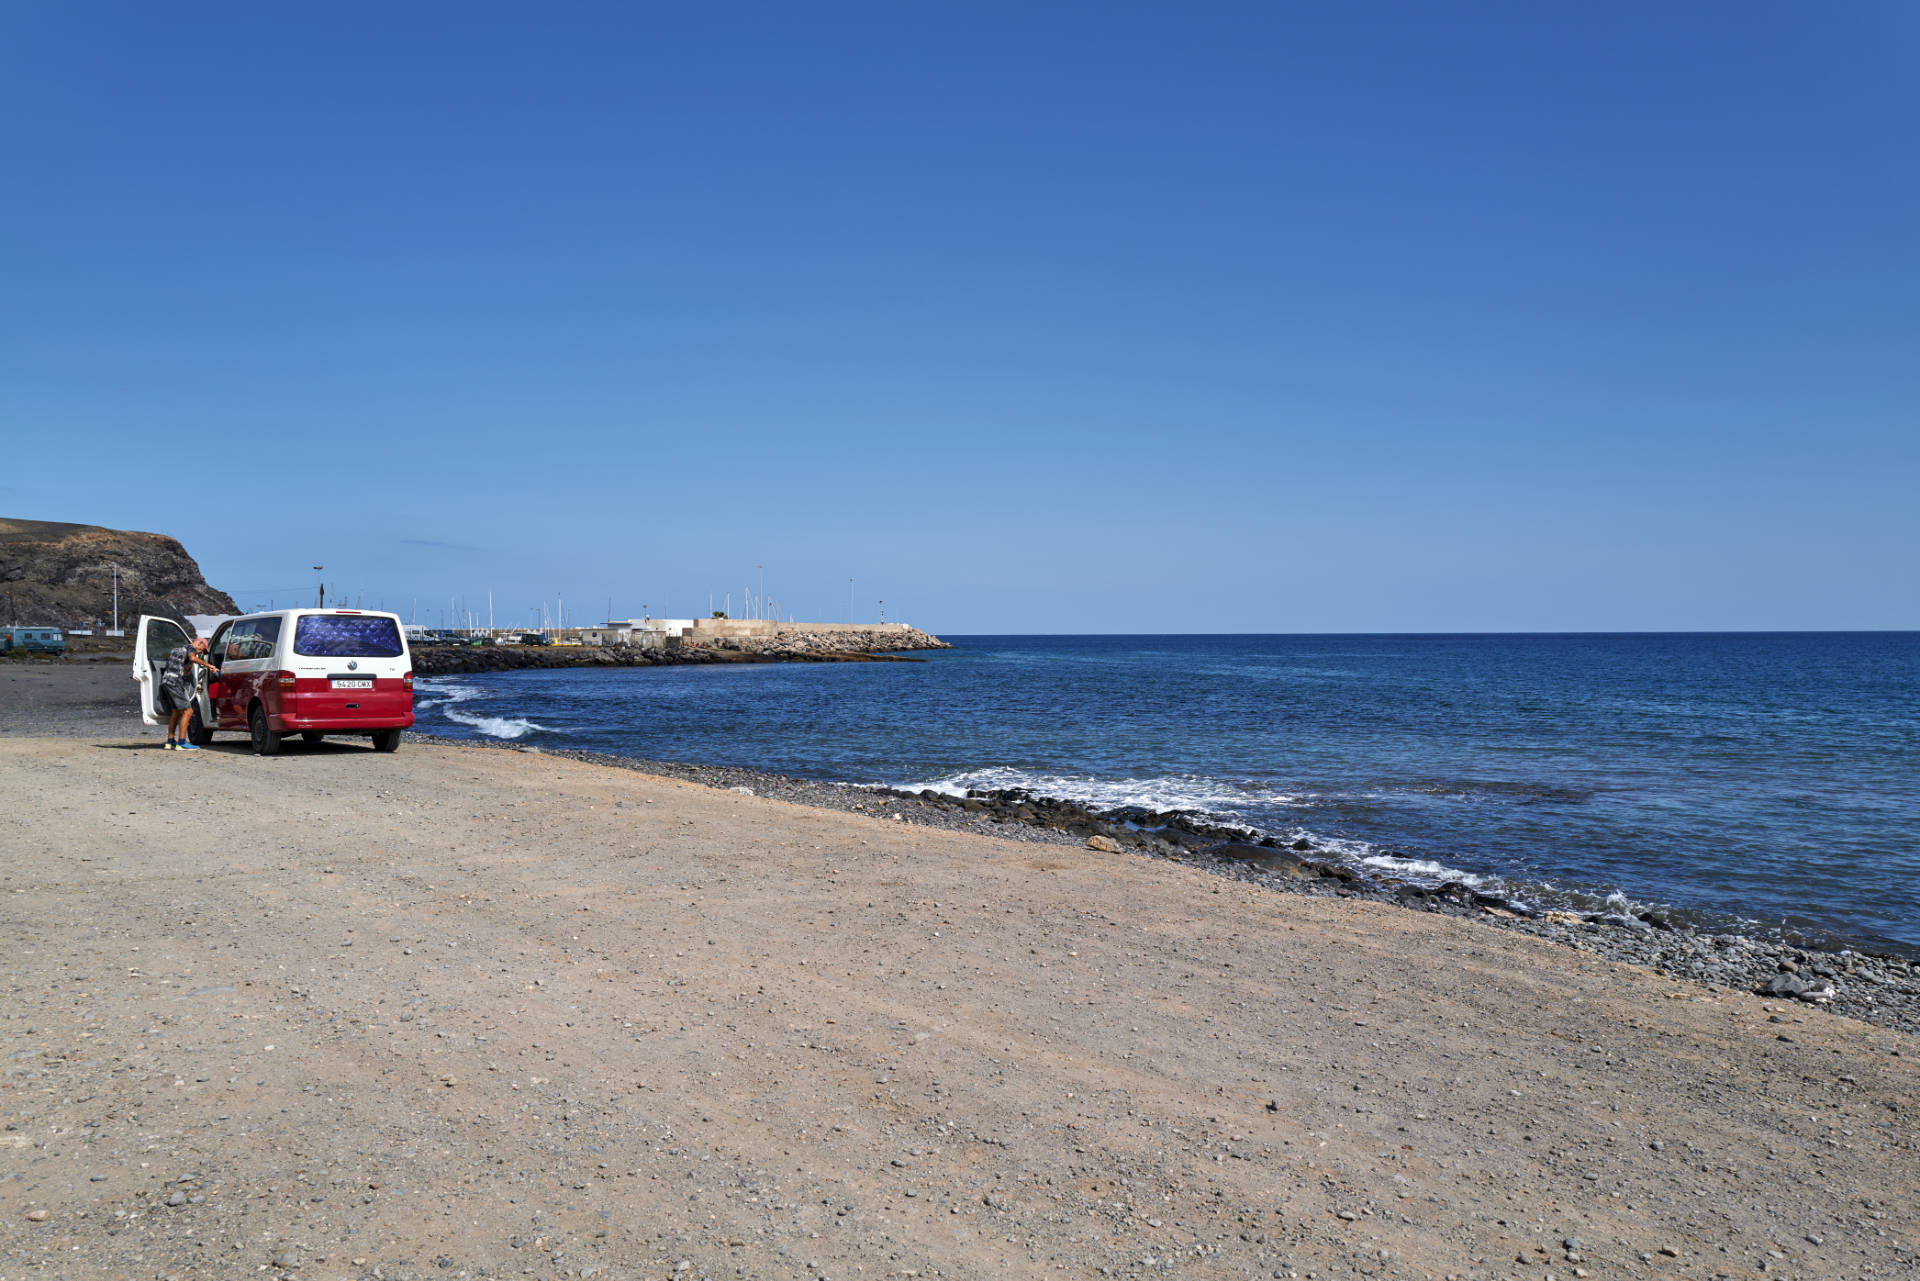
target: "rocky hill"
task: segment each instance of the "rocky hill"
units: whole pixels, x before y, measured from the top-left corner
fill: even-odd
[[[120,624],[130,629],[140,614],[184,615],[238,612],[231,598],[206,583],[197,564],[177,540],[159,534],[113,530],[97,526],[0,518],[0,623],[88,628],[111,626],[115,563],[119,567]]]

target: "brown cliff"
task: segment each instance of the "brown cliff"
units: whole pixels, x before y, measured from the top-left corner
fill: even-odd
[[[119,615],[121,627],[130,629],[141,613],[174,616],[238,612],[231,598],[206,583],[196,562],[176,539],[153,533],[113,530],[97,526],[0,518],[0,623],[98,629],[112,625],[114,565],[119,569]]]

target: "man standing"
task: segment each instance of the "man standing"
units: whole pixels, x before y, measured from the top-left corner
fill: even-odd
[[[197,682],[196,666],[217,674],[219,670],[204,657],[209,643],[205,637],[195,636],[189,645],[179,647],[170,652],[161,685],[161,693],[169,715],[168,737],[165,744],[166,750],[200,750],[189,738],[189,728]]]

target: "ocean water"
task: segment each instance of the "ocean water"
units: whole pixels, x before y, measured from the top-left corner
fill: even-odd
[[[1411,880],[1472,879],[1542,905],[1666,907],[1706,926],[1920,954],[1920,633],[1447,636],[1237,636],[949,637],[956,647],[915,663],[755,665],[502,673],[437,679],[421,687],[419,727],[432,732],[679,761],[746,766],[813,778],[951,790],[1017,786],[1089,803],[1192,809],[1280,836],[1309,839],[1326,854]]]

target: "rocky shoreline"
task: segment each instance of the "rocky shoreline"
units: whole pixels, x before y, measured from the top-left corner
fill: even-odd
[[[1705,931],[1656,910],[1631,914],[1544,910],[1455,881],[1432,887],[1327,860],[1305,840],[1290,842],[1213,821],[1191,811],[1100,810],[1019,790],[972,790],[964,796],[801,779],[752,769],[644,760],[572,749],[549,749],[419,735],[443,743],[554,756],[692,781],[707,786],[899,822],[1171,861],[1275,892],[1379,901],[1522,932],[1607,959],[1641,966],[1680,981],[1776,998],[1773,1019],[1785,1025],[1815,1011],[1831,1012],[1911,1034],[1920,1034],[1920,960],[1854,949],[1826,950],[1738,934]]]
[[[686,641],[661,649],[627,645],[587,646],[423,646],[412,651],[415,673],[424,677],[519,670],[588,667],[642,667],[786,661],[809,662],[916,661],[898,656],[908,652],[952,648],[945,641],[917,629],[888,628],[862,631],[825,633],[783,632],[771,637],[731,637],[705,641]]]

